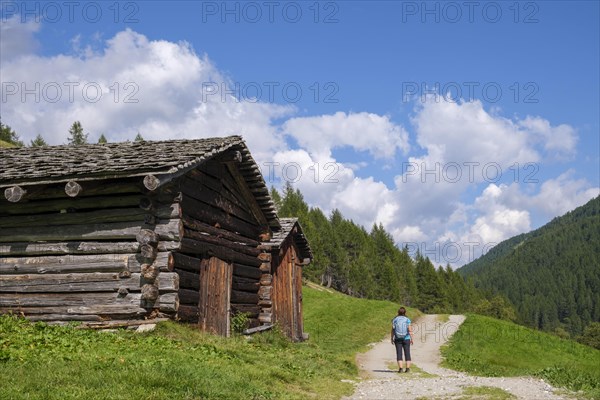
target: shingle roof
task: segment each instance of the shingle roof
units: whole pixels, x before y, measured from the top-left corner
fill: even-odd
[[[243,139],[237,135],[231,137],[190,140],[148,141],[72,146],[64,145],[32,148],[0,149],[0,187],[18,184],[37,183],[41,181],[61,181],[65,180],[98,177],[103,178],[141,175],[149,173],[157,174],[172,173],[184,168],[197,165],[203,161],[236,145],[245,146]]]
[[[281,230],[274,230],[272,237],[269,241],[261,243],[265,246],[273,248],[280,248],[283,243],[291,234],[294,235],[294,239],[302,257],[313,259],[313,255],[308,242],[297,219],[299,218],[280,218],[279,221],[281,226]]]
[[[229,150],[239,151],[243,159],[238,164],[240,173],[245,180],[271,227],[280,227],[277,215],[267,187],[259,168],[250,153],[242,137],[238,136],[188,140],[148,141],[82,145],[78,146],[53,146],[30,148],[0,149],[0,188],[13,186],[42,185],[73,180],[84,181],[150,175],[170,178],[181,175],[210,159]]]

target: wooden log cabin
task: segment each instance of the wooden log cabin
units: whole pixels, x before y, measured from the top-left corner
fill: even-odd
[[[303,330],[302,295],[302,268],[311,262],[313,255],[297,218],[282,218],[280,222],[281,228],[273,234],[270,240],[263,243],[261,248],[268,252],[262,257],[266,262],[261,268],[264,272],[261,278],[259,293],[259,303],[261,307],[260,322],[267,324],[274,322],[278,324],[286,335],[296,341],[304,340],[306,336]]]
[[[58,323],[77,320],[90,327],[132,325],[169,318],[198,324],[201,329],[225,336],[230,335],[230,316],[240,312],[248,313],[250,329],[278,321],[292,340],[301,335],[301,323],[279,310],[266,293],[277,299],[277,279],[279,267],[271,268],[272,253],[291,246],[294,257],[311,253],[296,221],[292,227],[280,223],[261,172],[240,136],[222,138],[10,149],[0,149],[0,234],[0,313],[17,313],[31,320]],[[282,295],[283,301],[289,302],[289,294]]]

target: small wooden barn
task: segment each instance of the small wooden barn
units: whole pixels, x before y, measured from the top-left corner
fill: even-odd
[[[278,322],[292,339],[301,339],[301,280],[297,260],[311,259],[310,249],[297,222],[282,224],[278,218],[262,175],[241,136],[221,138],[11,149],[0,149],[0,187],[4,193],[0,198],[0,313],[14,312],[36,321],[80,321],[90,326],[118,326],[171,317],[198,324],[201,329],[229,336],[231,315],[240,312],[248,313],[251,328]],[[289,318],[289,301],[295,301],[294,316]],[[280,264],[279,259],[292,260],[291,266]],[[288,294],[288,279],[296,292]]]
[[[270,273],[263,276],[259,293],[261,297],[271,293],[270,299],[272,306],[271,310],[267,309],[262,312],[259,318],[262,322],[268,323],[272,321],[278,323],[286,335],[294,340],[299,341],[305,339],[303,328],[302,297],[302,269],[305,265],[309,264],[313,257],[312,253],[297,218],[282,218],[280,221],[281,229],[275,232],[268,242],[264,242],[262,248],[270,253]]]

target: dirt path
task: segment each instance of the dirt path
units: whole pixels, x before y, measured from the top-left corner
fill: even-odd
[[[493,387],[502,389],[520,399],[528,400],[547,399],[571,399],[572,397],[559,393],[555,388],[540,379],[528,377],[499,378],[477,377],[440,367],[440,347],[458,328],[466,317],[453,314],[447,322],[441,323],[436,315],[426,315],[413,324],[414,334],[414,344],[411,348],[413,367],[409,374],[397,372],[394,347],[390,342],[389,332],[381,342],[374,344],[372,349],[365,353],[357,356],[362,378],[352,396],[344,399],[388,399],[392,398],[407,399],[461,399],[476,398],[481,399],[487,397],[471,397],[462,395],[465,387]]]

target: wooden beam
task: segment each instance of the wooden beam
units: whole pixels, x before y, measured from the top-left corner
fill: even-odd
[[[20,201],[24,196],[27,192],[26,190],[17,185],[5,189],[4,194],[5,198],[10,202],[15,203]]]
[[[65,193],[70,197],[77,197],[82,191],[82,186],[78,183],[77,182],[72,180],[72,181],[67,182],[65,185]]]
[[[40,275],[36,274],[16,275],[10,275],[4,276],[0,282],[0,292],[7,293],[30,293],[83,292],[115,292],[121,288],[131,291],[141,292],[142,282],[141,274],[135,273],[126,278],[122,279],[118,273],[78,273],[76,274],[56,274]],[[174,273],[163,272],[158,280],[160,292],[177,291],[179,286],[178,275]]]
[[[256,199],[252,193],[249,189],[246,181],[239,171],[234,163],[230,162],[226,164],[231,174],[235,180],[241,192],[249,206],[252,213],[256,219],[261,225],[268,226],[268,222],[263,214],[262,210],[258,204]]]
[[[137,242],[128,241],[116,242],[72,241],[70,242],[42,243],[14,242],[6,243],[0,243],[0,256],[19,256],[84,254],[118,254],[143,252],[144,246],[140,246]],[[174,250],[180,248],[180,242],[176,241],[159,241],[158,248],[153,250],[162,252]],[[145,257],[149,259],[155,257]]]
[[[263,325],[256,327],[244,330],[243,333],[245,335],[250,335],[256,333],[265,331],[269,330],[273,328],[273,325],[271,324],[265,324],[267,325]]]
[[[145,188],[151,191],[154,191],[159,187],[161,183],[160,179],[155,176],[156,175],[149,174],[144,177],[143,182]]]
[[[246,237],[241,235],[238,235],[230,231],[212,226],[197,220],[186,215],[183,215],[182,219],[185,227],[194,230],[207,233],[216,237],[223,238],[233,242],[243,243],[249,246],[256,247],[260,245],[260,242]]]
[[[8,242],[21,241],[25,242],[42,241],[57,241],[85,239],[86,240],[109,240],[136,239],[140,231],[140,224],[133,221],[101,224],[75,225],[64,226],[60,230],[55,227],[37,227],[34,229],[30,227],[22,228],[4,229],[0,231],[0,242]],[[159,236],[161,240],[175,241],[180,239],[183,230],[183,226],[180,219],[166,220],[152,227],[153,231]]]
[[[206,257],[213,257],[213,256],[225,261],[257,266],[261,265],[261,261],[256,258],[236,251],[232,249],[203,242],[189,238],[184,237],[181,241],[181,247],[180,251],[183,253],[196,254],[202,255]]]

